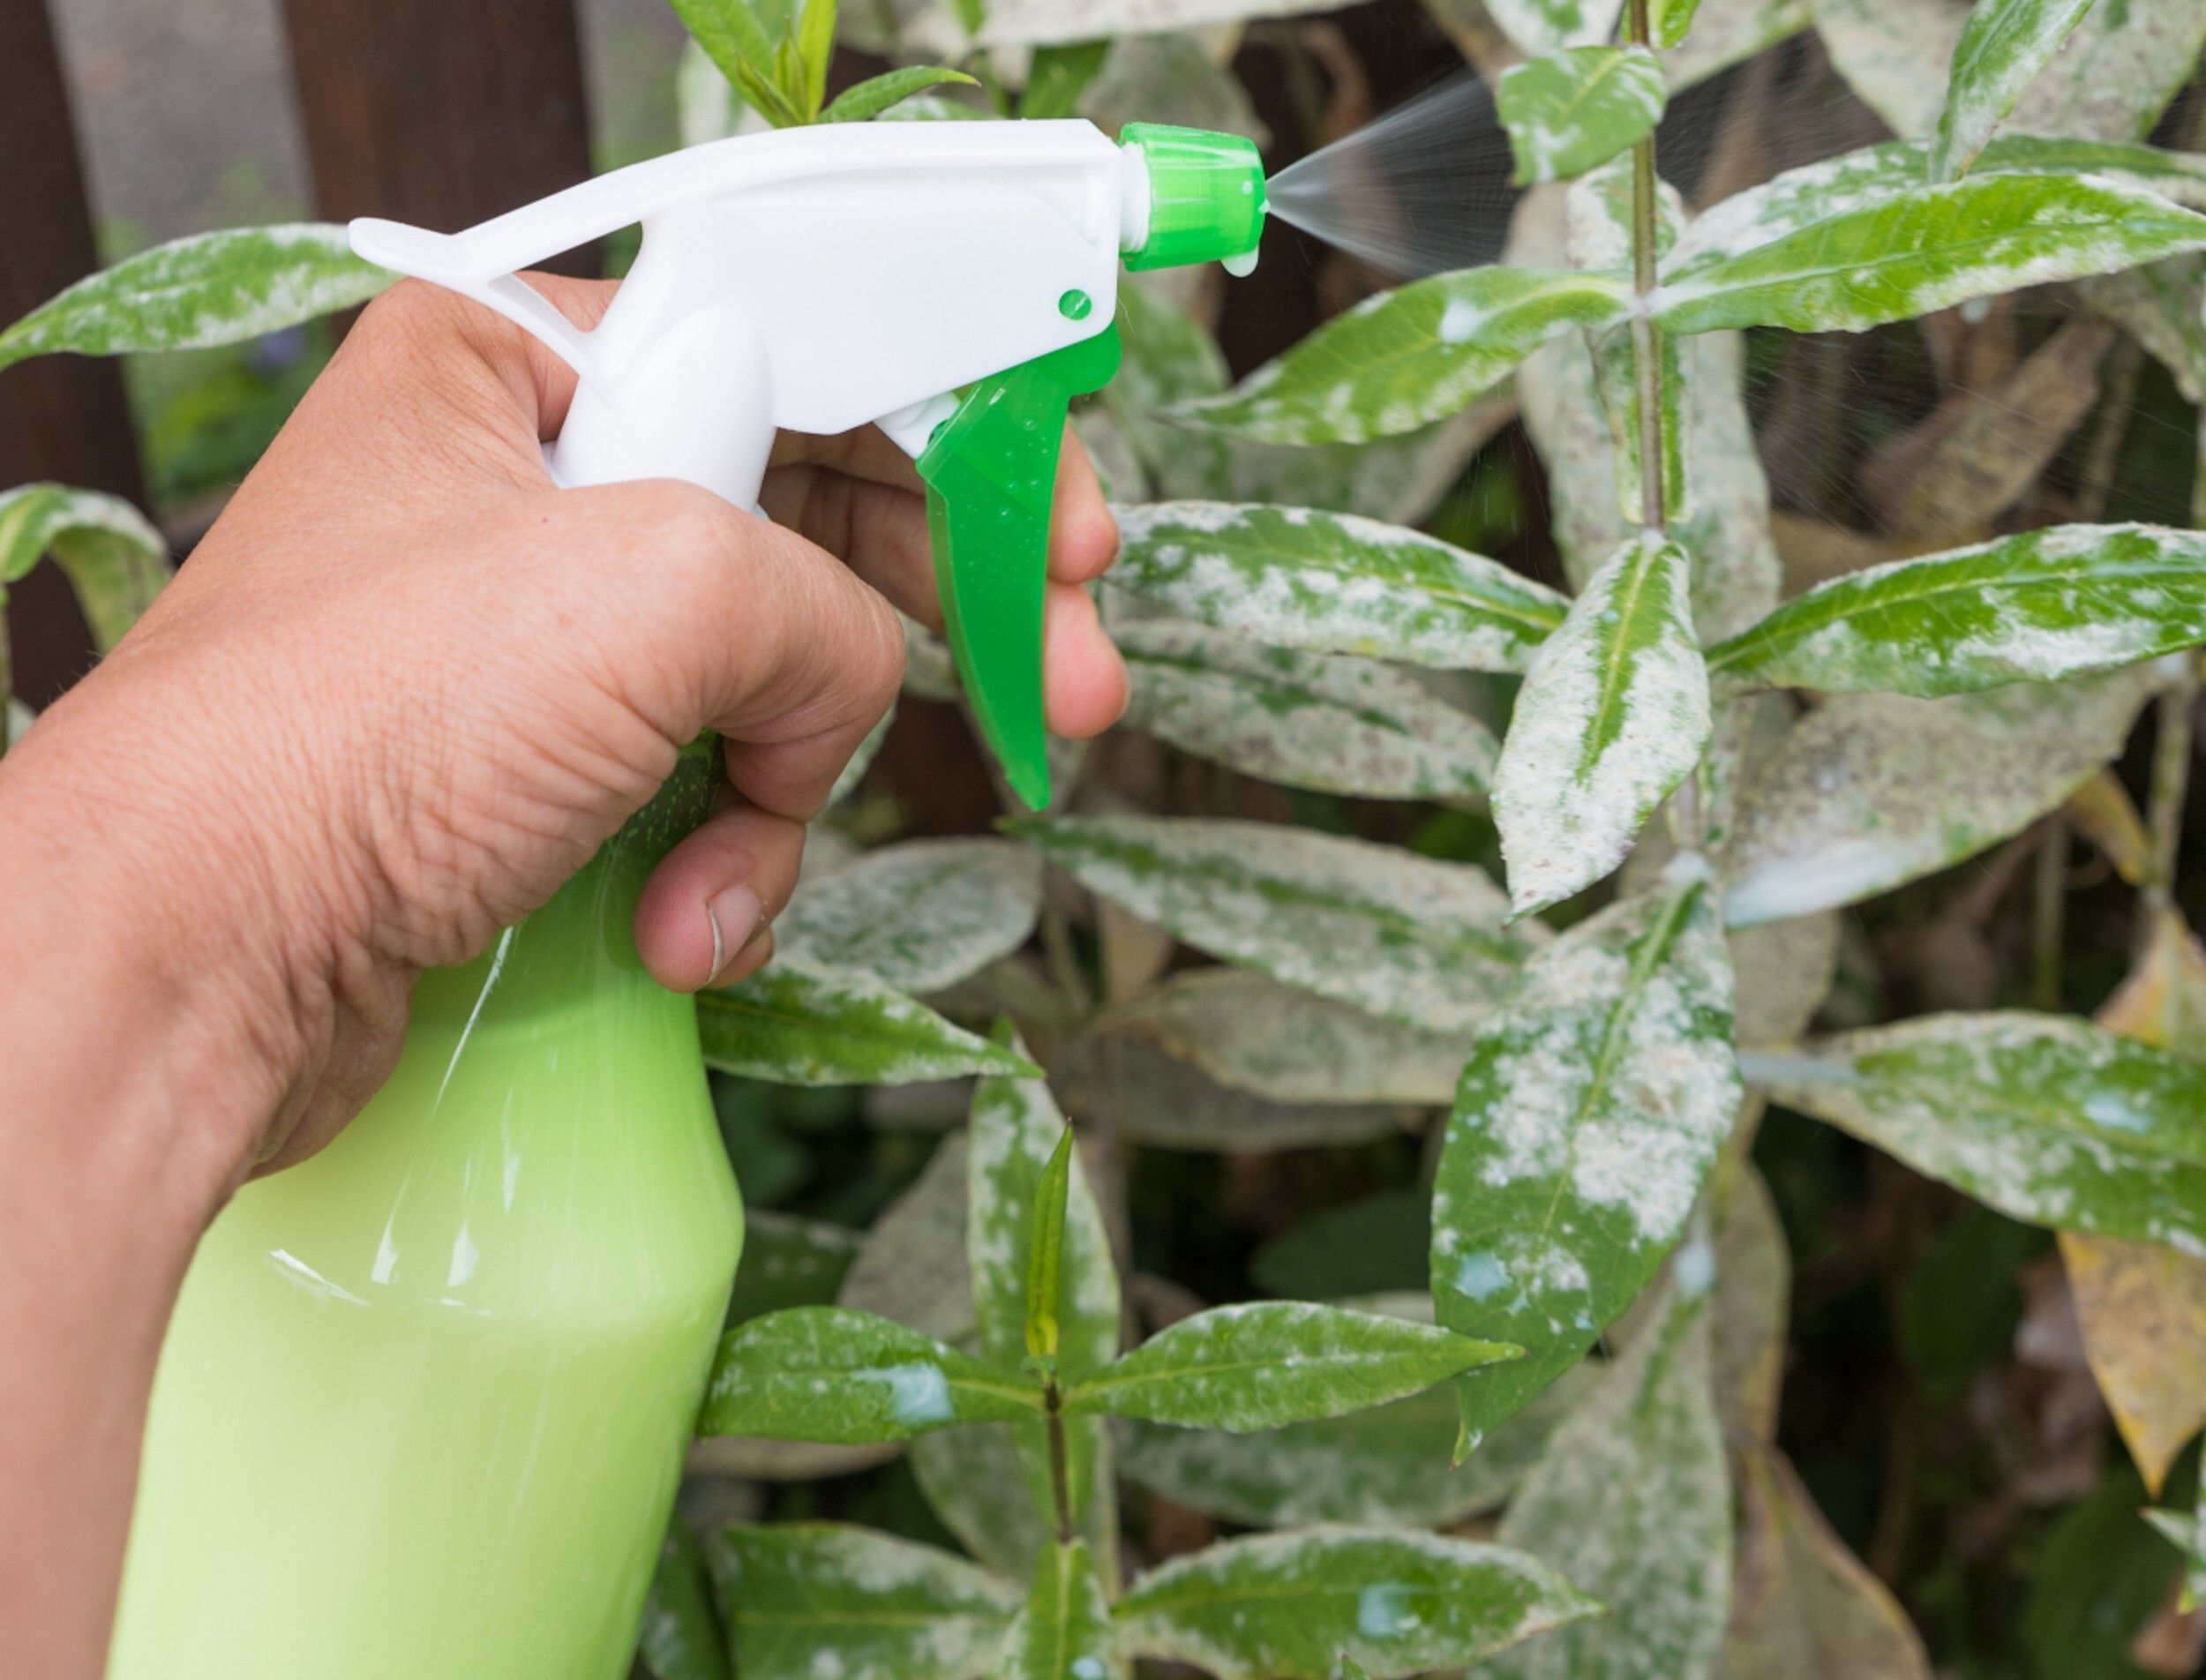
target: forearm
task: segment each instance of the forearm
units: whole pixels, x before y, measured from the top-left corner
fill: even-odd
[[[0,1526],[0,1671],[89,1680],[101,1671],[131,1504],[147,1395],[166,1319],[198,1235],[242,1172],[285,1086],[276,1017],[239,979],[240,936],[208,932],[204,903],[190,916],[178,903],[205,892],[211,858],[155,847],[82,729],[68,755],[34,738],[0,766],[0,1481],[9,1519]],[[181,933],[196,921],[198,949]]]

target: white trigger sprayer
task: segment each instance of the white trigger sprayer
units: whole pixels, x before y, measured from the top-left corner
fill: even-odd
[[[1067,404],[1116,371],[1116,271],[1220,259],[1244,274],[1255,257],[1266,199],[1258,154],[1245,139],[1202,131],[1130,124],[1117,144],[1084,120],[820,125],[717,141],[614,171],[454,236],[370,219],[351,224],[352,245],[364,259],[473,297],[521,325],[574,368],[581,384],[549,467],[567,486],[677,476],[753,509],[777,430],[833,435],[872,422],[917,458],[928,489],[936,574],[953,651],[979,721],[1016,791],[1038,809],[1049,797],[1041,690],[1041,618],[1050,502]],[[642,251],[597,328],[582,332],[517,276],[521,270],[634,222],[642,226]]]

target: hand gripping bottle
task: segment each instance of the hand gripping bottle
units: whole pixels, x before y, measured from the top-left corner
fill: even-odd
[[[422,977],[397,1071],[349,1129],[313,1160],[242,1189],[204,1239],[185,1283],[156,1377],[109,1676],[125,1680],[621,1680],[720,1326],[739,1248],[742,1213],[704,1085],[694,1003],[660,990],[640,967],[629,929],[649,868],[705,812],[716,769],[703,746],[687,751],[665,789],[551,901],[469,965]],[[579,393],[547,466],[564,485],[679,476],[752,509],[777,428],[833,434],[872,422],[915,455],[928,496],[936,573],[953,652],[983,733],[1023,799],[1047,802],[1040,627],[1050,505],[1067,404],[1114,374],[1117,268],[1254,259],[1264,197],[1255,149],[1232,136],[1132,124],[1117,144],[1083,121],[819,126],[718,141],[607,175],[454,236],[373,221],[352,229],[363,256],[472,296],[524,326],[576,369]],[[581,332],[516,276],[532,263],[639,221],[642,250],[598,326]]]

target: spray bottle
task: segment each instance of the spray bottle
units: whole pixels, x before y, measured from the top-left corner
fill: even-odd
[[[554,897],[470,965],[422,976],[396,1072],[349,1129],[313,1160],[242,1189],[204,1239],[184,1287],[154,1389],[109,1680],[620,1680],[739,1255],[741,1208],[708,1100],[693,1002],[657,987],[636,959],[629,927],[652,865],[706,813],[715,767],[702,746],[686,752],[667,787]],[[1116,144],[1084,121],[824,126],[717,141],[602,176],[454,236],[371,220],[352,229],[361,255],[471,296],[520,324],[575,368],[580,388],[547,466],[562,485],[679,476],[753,509],[777,429],[832,434],[873,422],[915,456],[927,489],[936,574],[952,649],[981,730],[1023,799],[1047,802],[1040,637],[1050,506],[1067,405],[1116,371],[1116,270],[1255,257],[1264,195],[1255,148],[1233,136],[1133,124]],[[597,327],[578,330],[516,276],[551,255],[640,221],[642,252]]]

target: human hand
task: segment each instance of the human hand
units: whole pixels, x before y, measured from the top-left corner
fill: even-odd
[[[876,432],[783,439],[761,496],[773,525],[672,481],[554,491],[538,446],[561,425],[574,376],[521,333],[477,306],[408,283],[373,304],[175,582],[111,659],[45,717],[6,767],[11,789],[56,789],[148,838],[136,855],[163,881],[163,911],[148,952],[236,995],[264,1082],[230,1150],[233,1169],[290,1163],[319,1147],[371,1095],[394,1060],[415,971],[464,960],[553,892],[667,776],[679,746],[709,726],[724,739],[729,785],[722,808],[661,865],[638,908],[637,948],[656,977],[678,990],[742,977],[769,954],[769,925],[794,885],[805,824],[897,690],[904,642],[889,604],[938,624],[923,499],[910,460]],[[1062,734],[1094,734],[1123,707],[1125,675],[1080,584],[1108,565],[1117,540],[1092,468],[1069,439],[1060,476],[1046,635],[1049,722]],[[562,309],[587,324],[611,296],[609,285],[536,280]]]

